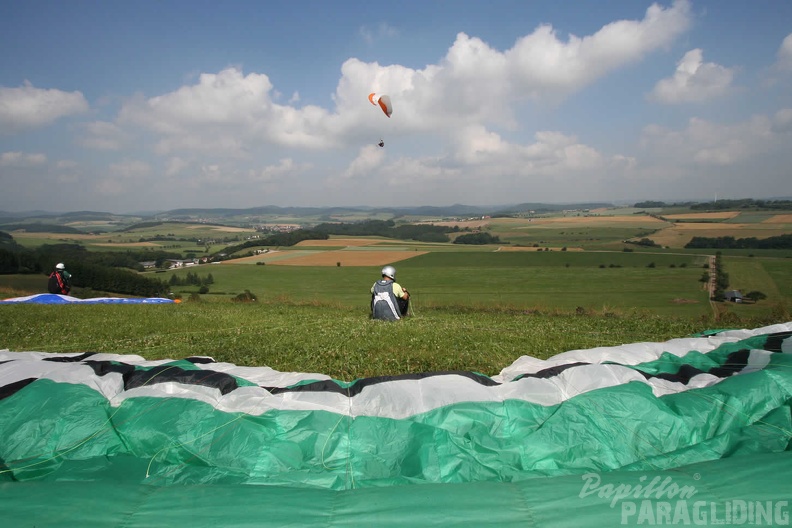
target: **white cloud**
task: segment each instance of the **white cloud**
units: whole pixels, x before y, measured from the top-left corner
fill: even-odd
[[[479,166],[496,173],[509,174],[523,178],[544,175],[562,176],[571,172],[588,171],[602,167],[604,163],[603,156],[592,147],[579,143],[576,137],[567,135],[556,131],[541,131],[536,133],[533,142],[525,144],[516,144],[507,142],[497,134],[475,126],[460,131],[455,145],[456,151],[455,158],[467,167]]]
[[[791,33],[785,37],[777,53],[777,66],[779,70],[786,71],[792,71],[792,33]]]
[[[659,160],[668,165],[729,166],[757,158],[770,151],[784,149],[790,139],[788,132],[776,130],[777,125],[783,125],[788,116],[783,110],[772,119],[762,115],[757,115],[748,120],[732,124],[715,123],[699,118],[690,119],[686,128],[679,130],[672,130],[657,126],[650,126],[645,129],[642,141],[643,146]]]
[[[147,179],[151,172],[151,168],[149,164],[143,161],[137,160],[123,160],[121,162],[110,164],[108,168],[109,177],[102,178],[97,182],[96,191],[101,195],[117,196],[132,192],[136,190],[144,189],[148,183]]]
[[[780,110],[776,112],[773,118],[773,122],[774,130],[780,132],[788,132],[792,131],[792,108],[786,108]]]
[[[177,156],[169,159],[166,164],[165,175],[169,177],[175,176],[179,174],[183,171],[189,166],[189,162]]]
[[[45,154],[39,153],[30,154],[21,152],[5,152],[0,155],[0,166],[5,167],[14,167],[19,168],[40,166],[47,163],[47,157]]]
[[[265,183],[267,184],[281,182],[289,178],[296,176],[305,171],[311,168],[311,164],[301,164],[295,163],[293,159],[289,158],[280,159],[277,164],[266,166],[260,169],[251,169],[248,174],[248,182],[259,183]]]
[[[147,176],[151,172],[151,168],[149,164],[143,161],[135,160],[125,160],[121,162],[112,164],[109,167],[110,173],[114,176],[122,178],[138,178]]]
[[[694,49],[687,52],[679,62],[673,76],[659,81],[649,95],[650,99],[661,103],[672,104],[707,101],[728,93],[734,76],[734,70],[714,63],[704,63],[702,49]]]
[[[559,40],[554,29],[550,25],[541,26],[532,34],[522,38],[505,55],[514,74],[516,91],[538,98],[556,98],[578,90],[615,69],[637,61],[652,51],[669,46],[673,40],[690,27],[690,4],[685,0],[678,0],[668,9],[654,4],[647,9],[644,19],[640,21],[621,20],[608,24],[592,35],[581,38],[571,35],[566,43]]]
[[[250,149],[265,144],[308,147],[329,146],[334,142],[323,125],[329,113],[320,107],[308,106],[299,109],[274,103],[271,83],[266,75],[252,73],[245,76],[239,69],[229,68],[216,74],[202,74],[195,85],[185,86],[174,92],[148,99],[137,97],[125,102],[119,114],[118,123],[122,125],[135,125],[144,127],[159,135],[158,152],[166,155],[181,151],[211,152],[232,157],[248,157]]]
[[[690,3],[680,0],[667,7],[651,5],[642,19],[614,21],[588,36],[562,36],[553,26],[541,25],[506,50],[498,50],[477,37],[459,33],[441,60],[419,69],[348,59],[342,65],[330,108],[300,104],[300,94],[295,91],[285,104],[267,75],[234,67],[193,77],[177,90],[149,97],[139,94],[123,101],[115,119],[85,123],[77,142],[86,147],[105,150],[104,157],[136,146],[135,159],[149,153],[148,162],[127,160],[111,165],[98,186],[99,193],[120,195],[134,188],[145,189],[159,200],[194,202],[237,198],[234,203],[254,205],[264,200],[332,202],[404,203],[425,196],[427,201],[513,201],[517,192],[544,193],[546,199],[573,191],[582,197],[597,190],[602,172],[617,173],[635,167],[635,160],[627,155],[608,156],[564,130],[535,130],[522,113],[528,104],[543,109],[655,51],[665,49],[691,26]],[[395,112],[390,120],[365,99],[370,91],[390,94]],[[372,38],[393,36],[390,26],[369,31]],[[394,196],[381,195],[382,185],[395,192]],[[387,143],[384,149],[374,146],[380,137]],[[151,202],[128,207],[153,208]]]
[[[57,169],[66,170],[76,169],[80,165],[76,161],[72,160],[58,160],[55,165]]]
[[[36,88],[26,81],[21,87],[16,88],[0,87],[0,133],[11,133],[44,126],[52,123],[60,118],[86,112],[90,107],[80,91],[66,92],[55,89],[44,89]]]
[[[115,123],[100,121],[96,121],[80,125],[86,135],[76,139],[76,143],[87,148],[101,150],[120,150],[129,140],[130,135]]]
[[[384,150],[376,146],[371,145],[361,148],[358,155],[350,164],[342,176],[347,179],[351,179],[369,176],[373,170],[379,166],[384,161]]]
[[[188,151],[246,160],[256,153],[279,156],[278,148],[326,150],[354,146],[386,134],[446,133],[466,126],[494,123],[517,128],[514,101],[527,97],[556,101],[618,68],[641,59],[647,53],[665,47],[690,26],[689,2],[680,0],[669,7],[650,6],[643,20],[610,23],[591,36],[561,40],[551,26],[541,26],[506,51],[498,51],[479,39],[460,33],[442,61],[419,70],[396,65],[383,66],[349,58],[343,65],[334,97],[335,109],[329,111],[317,106],[296,106],[300,96],[295,93],[287,104],[281,104],[267,74],[245,73],[233,66],[216,74],[202,73],[195,84],[152,98],[135,97],[124,103],[116,123],[122,127],[139,126],[156,134],[156,150],[160,155],[177,156]],[[389,94],[394,101],[394,117],[389,120],[364,100],[371,90]],[[392,29],[383,25],[380,34],[390,34]]]

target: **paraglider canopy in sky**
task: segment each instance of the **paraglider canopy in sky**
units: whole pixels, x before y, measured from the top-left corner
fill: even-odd
[[[368,97],[369,101],[374,105],[380,107],[387,117],[391,118],[392,112],[392,106],[390,98],[388,95],[380,95],[376,93],[371,93]]]
[[[372,105],[379,106],[388,118],[390,118],[392,114],[392,106],[390,98],[388,95],[382,95],[375,93],[370,93],[368,98]],[[380,138],[380,141],[376,144],[380,147],[384,147],[384,140]]]

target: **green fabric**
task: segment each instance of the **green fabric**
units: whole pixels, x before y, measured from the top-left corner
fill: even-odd
[[[705,522],[695,523],[695,517],[686,525],[725,525],[727,507],[741,501],[778,510],[774,525],[789,525],[790,499],[789,476],[792,472],[792,452],[727,458],[665,471],[630,472],[620,471],[602,474],[600,490],[610,484],[636,485],[670,477],[672,485],[692,487],[694,494],[688,499],[669,499],[666,492],[640,500],[603,498],[596,492],[581,496],[586,482],[581,475],[536,478],[518,482],[477,482],[457,484],[434,484],[334,491],[321,489],[226,484],[161,486],[120,481],[110,485],[103,481],[41,481],[0,483],[0,504],[4,526],[35,526],[39,528],[78,526],[82,528],[121,526],[128,528],[189,526],[193,528],[370,526],[385,527],[424,526],[481,526],[565,528],[653,525],[646,516],[641,523],[638,513],[625,516],[625,507],[635,503],[638,509],[645,500],[657,516],[658,504],[668,502],[674,510],[684,507],[691,518],[697,511]]]
[[[137,474],[138,481],[148,477],[162,483],[257,483],[341,489],[414,483],[446,483],[480,481],[508,481],[593,470],[669,468],[740,453],[785,451],[792,429],[790,406],[792,399],[792,356],[775,354],[768,369],[728,378],[712,386],[657,398],[646,384],[630,383],[581,394],[559,405],[547,407],[518,400],[460,403],[402,420],[365,416],[353,418],[322,411],[271,411],[260,416],[222,412],[204,402],[183,398],[132,397],[114,409],[102,395],[85,386],[39,380],[0,403],[0,429],[4,438],[0,455],[9,469],[0,475],[21,480],[67,478],[80,481],[111,470],[113,457],[124,455],[138,458],[147,469]]]
[[[713,524],[731,508],[747,503],[773,508],[774,524],[789,523],[790,475],[792,468],[792,354],[766,352],[753,357],[764,366],[742,371],[699,389],[673,383],[662,387],[678,390],[657,398],[648,384],[635,381],[584,392],[569,384],[564,388],[571,396],[560,404],[545,406],[519,399],[459,402],[397,420],[376,415],[352,416],[321,410],[270,410],[260,415],[223,411],[196,398],[161,396],[127,397],[117,407],[92,385],[37,379],[0,400],[0,509],[5,526],[347,526],[355,524],[378,526],[604,526],[655,524],[667,514],[666,503],[682,521],[693,513],[692,506],[678,497],[612,499],[605,486],[590,494],[582,493],[592,477],[611,487],[650,482],[656,477],[695,491],[693,499],[709,506],[707,523]],[[707,354],[692,350],[682,355],[664,353],[656,360],[626,367],[653,376],[728,367],[729,354],[765,346],[765,336],[725,344]],[[195,367],[187,362],[172,363],[188,370]],[[254,384],[238,377],[240,387]],[[559,376],[552,383],[570,383]]]

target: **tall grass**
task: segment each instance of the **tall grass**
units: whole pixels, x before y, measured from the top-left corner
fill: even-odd
[[[149,359],[181,358],[196,355],[211,355],[215,360],[253,366],[265,365],[280,371],[319,372],[345,381],[363,377],[434,371],[465,370],[494,375],[522,355],[545,358],[565,351],[645,341],[662,341],[721,325],[712,320],[664,317],[641,312],[622,313],[611,308],[600,312],[545,312],[464,306],[427,309],[398,323],[371,321],[365,307],[354,308],[324,303],[282,303],[274,301],[247,304],[188,302],[170,305],[0,305],[0,347],[18,351],[79,352],[88,351],[139,355]],[[734,320],[736,327],[751,327],[778,321]]]

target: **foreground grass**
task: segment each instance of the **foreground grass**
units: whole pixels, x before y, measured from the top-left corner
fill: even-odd
[[[466,370],[495,375],[523,354],[543,359],[565,351],[645,341],[662,341],[717,327],[755,327],[781,320],[738,320],[729,325],[700,318],[679,319],[640,313],[543,313],[519,311],[439,308],[424,311],[399,323],[372,322],[364,309],[330,305],[262,303],[245,304],[189,302],[171,305],[92,305],[74,306],[14,305],[0,306],[0,347],[16,351],[74,352],[88,351],[140,355],[148,359],[177,359],[195,355],[211,355],[215,360],[250,366],[267,366],[280,371],[317,372],[344,380],[373,376],[448,370]]]

